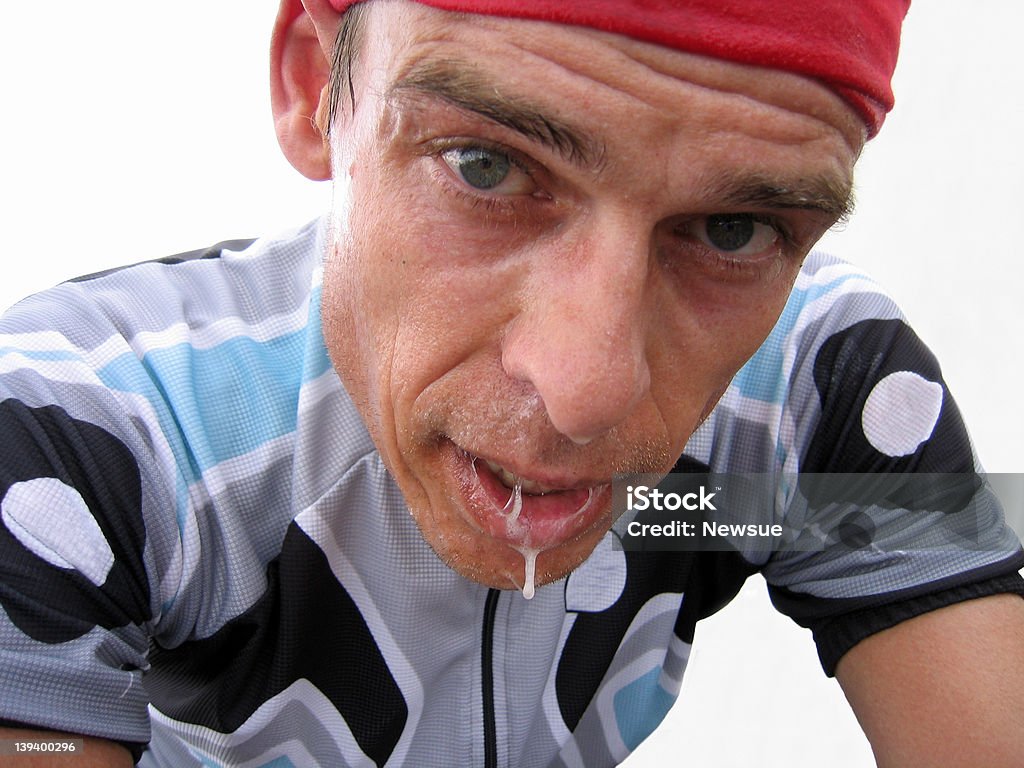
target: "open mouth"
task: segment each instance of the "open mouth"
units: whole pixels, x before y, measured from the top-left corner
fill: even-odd
[[[454,450],[451,459],[465,497],[463,506],[469,513],[475,525],[493,538],[506,541],[516,549],[544,550],[554,547],[580,535],[600,518],[610,503],[610,484],[543,480],[522,476],[494,461],[480,457],[453,445]]]
[[[580,498],[583,488],[561,488],[550,486],[518,476],[492,461],[484,460],[491,475],[499,480],[509,492],[508,498],[501,510],[509,524],[517,525],[523,508],[524,498],[531,499],[530,504],[540,504],[532,500],[538,497],[552,496],[560,493],[564,497],[558,499],[561,506],[570,499],[564,498],[571,494],[573,501],[582,502],[572,515],[583,514],[592,503],[595,493],[595,486],[586,486],[586,499]],[[479,459],[473,458],[471,463],[478,482],[484,484],[477,466]]]

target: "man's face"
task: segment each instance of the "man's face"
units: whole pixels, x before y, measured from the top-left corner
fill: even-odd
[[[615,472],[667,472],[738,370],[760,345],[781,312],[805,253],[842,210],[862,135],[862,125],[832,93],[803,78],[717,62],[590,30],[515,20],[449,14],[409,3],[373,3],[354,78],[355,110],[345,105],[334,136],[335,229],[324,275],[323,329],[330,354],[427,541],[448,564],[467,577],[498,588],[523,586],[525,553],[536,552],[538,584],[564,576],[587,556],[612,523],[610,482]]]

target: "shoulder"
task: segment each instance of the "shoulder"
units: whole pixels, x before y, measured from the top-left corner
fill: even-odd
[[[812,252],[806,259],[778,321],[754,355],[740,368],[709,420],[693,435],[686,453],[710,464],[716,471],[743,472],[799,471],[806,447],[819,425],[822,409],[820,383],[824,369],[830,374],[843,368],[843,361],[836,361],[835,349],[845,338],[878,335],[880,344],[893,329],[909,329],[897,305],[878,283],[856,265],[820,252]]]
[[[285,313],[307,299],[315,284],[323,247],[323,226],[317,221],[278,237],[255,240],[228,240],[209,247],[74,278],[19,302],[0,318],[0,333],[9,337],[32,334],[29,338],[12,340],[41,346],[64,337],[68,343],[91,349],[114,332],[127,339],[177,326],[193,329],[204,327],[231,315],[250,322]]]

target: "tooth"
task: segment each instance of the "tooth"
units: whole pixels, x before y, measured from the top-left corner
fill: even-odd
[[[524,491],[531,494],[537,495],[551,492],[553,489],[542,485],[536,482],[520,478],[519,479]]]
[[[523,492],[533,495],[542,495],[559,489],[546,486],[538,482],[519,477],[512,472],[497,464],[489,460],[485,460],[485,462],[494,475],[509,489],[514,489],[517,484],[520,485]]]

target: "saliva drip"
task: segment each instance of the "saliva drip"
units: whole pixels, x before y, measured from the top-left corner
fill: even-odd
[[[517,478],[511,495],[502,510],[509,522],[513,522],[517,521],[522,510],[523,503],[522,492],[522,482]]]
[[[510,531],[515,527],[523,508],[523,493],[521,480],[517,477],[508,500],[500,511],[505,517]],[[524,581],[522,587],[522,593],[525,599],[530,600],[535,596],[535,584],[536,560],[539,550],[516,548],[524,558],[525,563],[524,570]]]
[[[534,597],[535,589],[536,559],[539,551],[530,549],[518,549],[524,558],[525,563],[524,570],[524,580],[522,588],[522,593],[525,599],[529,600]],[[517,478],[509,498],[502,510],[510,527],[517,522],[523,508],[523,494],[521,481]]]
[[[523,555],[525,563],[524,576],[524,582],[522,588],[523,597],[528,600],[532,599],[535,594],[536,562],[539,550],[527,549],[521,549],[520,552]]]
[[[523,495],[522,482],[517,476],[508,499],[500,511],[504,516],[510,533],[519,530],[520,526],[518,522],[523,508]],[[523,547],[515,547],[524,558],[524,580],[521,590],[524,598],[528,600],[534,598],[536,585],[536,560],[541,550]],[[590,487],[587,499],[575,514],[579,514],[588,508],[594,497],[594,489]],[[473,469],[476,470],[474,458]]]

